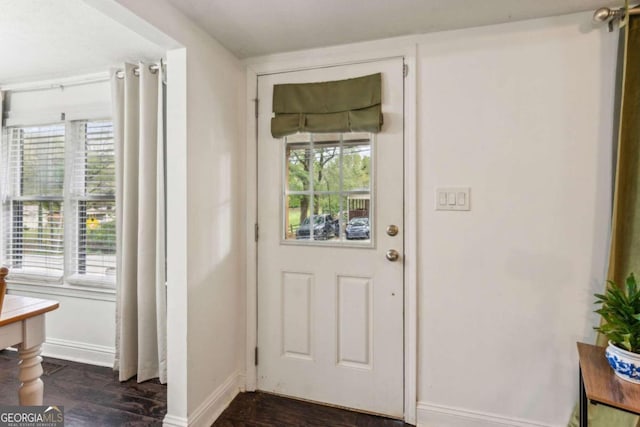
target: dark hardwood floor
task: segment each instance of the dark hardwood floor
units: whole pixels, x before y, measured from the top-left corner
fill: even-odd
[[[161,426],[166,410],[167,388],[154,380],[138,384],[134,379],[120,383],[112,369],[51,358],[44,358],[43,367],[45,372],[42,378],[44,385],[44,404],[64,406],[65,426]],[[17,377],[17,356],[15,351],[0,350],[0,405],[18,405],[17,391],[19,384]]]
[[[112,369],[51,358],[44,358],[42,379],[45,385],[44,404],[64,406],[65,426],[161,426],[166,410],[167,388],[156,381],[149,381],[139,384],[134,379],[120,383]],[[240,393],[214,424],[215,427],[277,427],[302,426],[315,427],[399,427],[410,426],[401,421],[295,400],[260,392],[252,393]],[[17,353],[13,351],[0,350],[0,405],[18,405]]]
[[[365,414],[350,411],[342,409],[295,400],[259,392],[254,393],[240,393],[212,426],[217,427],[275,427],[304,426],[315,427],[410,427],[401,421]]]

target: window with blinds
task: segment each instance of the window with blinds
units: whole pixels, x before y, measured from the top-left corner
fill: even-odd
[[[72,122],[73,140],[77,146],[73,149],[73,163],[71,177],[71,205],[74,217],[72,225],[73,231],[71,240],[72,248],[70,255],[71,280],[113,281],[115,277],[116,259],[115,249],[116,231],[115,202],[115,158],[112,123],[108,121]]]
[[[3,144],[3,194],[4,262],[9,265],[13,278],[25,277],[48,282],[66,282],[82,285],[114,286],[116,260],[115,251],[116,228],[115,213],[115,161],[112,122],[108,121],[74,121],[52,125],[8,128]]]
[[[65,152],[65,124],[10,129],[7,153],[9,178],[7,184],[8,189],[5,204],[5,214],[9,220],[7,226],[5,261],[10,267],[13,274],[24,274],[54,278],[62,278],[64,268],[64,238],[63,227]]]

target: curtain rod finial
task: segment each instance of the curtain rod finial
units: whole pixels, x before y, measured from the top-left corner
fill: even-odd
[[[596,10],[593,15],[593,21],[597,23],[604,22],[608,20],[610,15],[611,10],[607,7],[603,7]]]
[[[593,15],[593,22],[597,23],[601,23],[606,22],[613,19],[621,19],[624,15],[624,9],[611,9],[607,7],[603,7],[596,10]]]

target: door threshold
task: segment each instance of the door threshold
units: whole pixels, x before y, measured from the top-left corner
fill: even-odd
[[[306,403],[317,405],[344,410],[352,412],[375,416],[400,421],[404,421],[404,419],[401,415],[400,417],[361,409],[348,407],[330,403],[306,399],[295,396],[288,395],[269,391],[260,390],[256,390],[256,393],[284,398]]]

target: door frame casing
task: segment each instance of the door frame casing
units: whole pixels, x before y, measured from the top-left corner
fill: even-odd
[[[246,337],[245,360],[245,390],[255,392],[257,385],[257,368],[255,364],[255,349],[257,345],[257,247],[254,234],[254,227],[257,222],[257,126],[254,101],[257,95],[257,78],[263,75],[366,62],[380,61],[394,57],[402,57],[409,70],[404,80],[404,271],[404,421],[416,425],[418,345],[417,325],[418,318],[417,241],[417,95],[417,45],[414,38],[401,37],[387,40],[354,44],[262,57],[245,61],[246,79],[246,193]],[[259,108],[271,108],[266,101]]]

